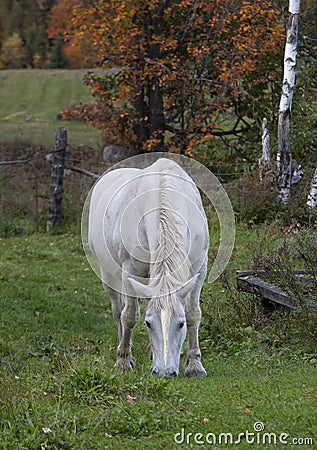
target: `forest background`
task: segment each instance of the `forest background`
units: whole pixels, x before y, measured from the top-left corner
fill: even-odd
[[[261,151],[259,139],[263,117],[267,117],[272,133],[271,140],[273,148],[276,144],[276,126],[281,85],[288,2],[280,0],[258,2],[237,0],[193,1],[183,0],[178,2],[162,1],[151,4],[147,2],[75,0],[0,0],[0,69],[39,68],[104,68],[106,76],[88,72],[84,81],[89,87],[93,96],[91,104],[71,106],[62,111],[63,118],[80,120],[101,130],[105,144],[119,144],[133,149],[135,153],[161,149],[165,146],[170,150],[194,156],[206,164],[211,160],[224,162],[256,161]],[[293,157],[300,162],[315,165],[317,140],[315,131],[317,123],[316,107],[317,53],[317,0],[303,0],[301,4],[300,25],[300,45],[298,59],[296,93],[294,100],[291,134]]]

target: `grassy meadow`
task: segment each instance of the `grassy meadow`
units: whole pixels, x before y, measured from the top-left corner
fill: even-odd
[[[293,448],[313,449],[317,447],[316,408],[316,315],[301,309],[293,313],[277,312],[270,317],[263,316],[256,307],[254,297],[235,291],[235,269],[251,269],[254,255],[277,247],[284,237],[269,200],[263,201],[260,192],[249,190],[249,197],[231,186],[236,198],[235,209],[238,220],[235,248],[225,276],[211,285],[205,283],[201,298],[203,316],[200,333],[203,363],[208,373],[206,379],[185,379],[182,371],[176,379],[160,379],[150,374],[149,343],[143,315],[134,332],[134,355],[137,361],[136,370],[123,374],[115,370],[117,330],[111,314],[111,306],[99,280],[90,268],[82,248],[79,228],[80,210],[90,184],[76,175],[67,175],[65,179],[64,223],[51,233],[44,233],[49,185],[49,166],[45,159],[46,149],[52,147],[57,126],[67,126],[70,145],[86,144],[101,149],[99,133],[80,124],[57,121],[56,116],[62,107],[75,103],[92,101],[87,89],[81,82],[84,71],[42,70],[0,71],[0,144],[9,145],[4,157],[24,158],[26,154],[35,160],[39,176],[39,232],[35,234],[33,171],[22,167],[8,167],[0,173],[0,198],[3,203],[0,210],[0,450],[77,450],[132,449],[138,450],[183,449],[257,449],[261,450]],[[211,218],[211,259],[218,248],[219,230]],[[85,168],[94,171],[98,169],[89,149]],[[69,149],[69,156],[77,165],[83,163],[75,150]],[[28,147],[19,151],[19,145],[28,142]],[[184,347],[182,369],[186,352]]]
[[[203,361],[208,373],[205,379],[184,379],[183,370],[177,379],[159,379],[150,374],[149,348],[146,328],[141,319],[135,330],[134,353],[138,363],[134,372],[122,374],[114,369],[117,340],[116,326],[112,319],[109,299],[105,296],[100,281],[89,268],[77,233],[39,234],[1,239],[0,290],[1,325],[0,348],[0,449],[89,449],[240,448],[286,448],[279,438],[288,440],[288,448],[297,448],[292,439],[302,442],[301,448],[314,448],[311,439],[316,443],[316,360],[309,343],[294,339],[294,347],[285,330],[285,317],[277,317],[275,322],[258,327],[247,318],[241,322],[226,299],[227,293],[221,284],[205,285],[202,297],[203,320],[201,330]],[[249,267],[251,251],[245,253],[245,248],[253,249],[260,234],[238,226],[237,243],[232,264]],[[260,444],[254,444],[251,433],[260,440]],[[212,446],[211,432],[218,442]],[[269,439],[278,439],[275,446]]]
[[[0,71],[0,142],[16,144],[27,142],[48,147],[53,146],[56,129],[61,126],[65,126],[68,130],[69,143],[74,146],[82,144],[90,145],[94,147],[101,144],[100,133],[96,130],[79,123],[59,121],[57,116],[62,108],[75,104],[92,102],[92,98],[87,87],[83,85],[83,77],[87,70],[6,70]]]

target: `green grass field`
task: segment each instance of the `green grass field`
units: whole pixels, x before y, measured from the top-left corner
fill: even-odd
[[[276,325],[284,329],[286,317],[276,318],[277,322],[260,329],[238,319],[226,301],[226,293],[220,283],[205,285],[202,300],[204,316],[201,331],[201,343],[204,364],[208,372],[208,378],[187,380],[182,374],[176,379],[158,379],[150,374],[149,348],[146,328],[141,319],[135,331],[134,348],[137,364],[135,371],[123,375],[114,369],[117,340],[116,327],[112,319],[109,299],[105,296],[100,281],[90,269],[83,253],[80,238],[77,234],[41,234],[1,239],[0,288],[1,331],[0,340],[0,450],[53,449],[172,449],[189,448],[246,449],[297,448],[296,442],[301,442],[300,448],[316,448],[316,359],[309,352],[309,344],[299,339],[294,347],[284,334],[284,343],[275,344],[282,337]],[[239,226],[232,265],[240,268],[249,266],[252,252],[260,233]],[[213,316],[214,326],[210,321],[208,314]]]
[[[269,319],[258,312],[253,297],[236,292],[234,281],[235,269],[250,269],[254,255],[265,248],[275,248],[281,239],[281,226],[274,226],[274,211],[269,214],[271,225],[254,225],[253,217],[258,218],[260,201],[245,197],[236,204],[246,202],[244,212],[249,207],[249,227],[243,223],[242,213],[236,211],[239,219],[235,248],[227,273],[227,282],[205,283],[201,299],[203,315],[200,334],[203,363],[209,375],[204,379],[184,379],[182,369],[180,376],[174,379],[159,379],[150,374],[149,345],[146,327],[141,319],[134,332],[134,354],[138,364],[133,372],[122,374],[114,369],[117,341],[117,330],[111,314],[110,302],[84,256],[78,229],[81,205],[88,189],[84,181],[67,176],[65,180],[64,222],[53,234],[34,233],[34,210],[33,173],[22,168],[7,168],[1,178],[0,251],[0,450],[93,450],[116,449],[154,450],[165,449],[256,449],[316,448],[316,336],[312,324],[315,316],[304,311],[288,314],[278,313]],[[5,157],[35,154],[40,178],[40,231],[45,229],[49,171],[45,157],[47,147],[52,147],[57,126],[67,126],[70,146],[84,144],[101,149],[101,140],[98,132],[78,123],[57,121],[56,116],[61,108],[75,103],[92,101],[87,89],[82,83],[83,71],[44,70],[0,71],[0,144],[4,144]],[[218,249],[219,229],[211,224],[211,254]],[[27,143],[26,150],[18,151],[20,143]],[[87,165],[94,157],[89,153]]]
[[[92,98],[87,88],[83,83],[83,77],[87,70],[2,70],[0,74],[0,143],[13,143],[28,142],[49,146],[54,143],[54,138],[57,127],[64,126],[68,129],[69,143],[74,146],[84,144],[94,146],[101,145],[100,133],[96,130],[87,127],[83,124],[71,122],[63,122],[56,119],[62,108],[75,104],[91,102]]]

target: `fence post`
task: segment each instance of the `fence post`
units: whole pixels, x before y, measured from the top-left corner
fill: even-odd
[[[53,158],[51,170],[51,178],[50,195],[48,208],[47,231],[49,231],[56,225],[61,221],[61,210],[63,194],[63,184],[65,160],[67,143],[67,131],[65,128],[59,127],[56,134],[55,144],[55,148],[53,154]]]

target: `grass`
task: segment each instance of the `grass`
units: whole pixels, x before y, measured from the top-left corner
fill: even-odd
[[[278,440],[283,432],[287,434],[287,448],[296,448],[294,437],[303,449],[316,447],[316,346],[307,322],[301,314],[277,315],[270,321],[260,316],[251,297],[237,293],[233,284],[235,269],[251,268],[252,257],[262,249],[275,248],[280,238],[273,226],[249,226],[238,224],[235,250],[223,282],[218,281],[211,285],[205,284],[201,299],[203,315],[200,336],[203,360],[209,376],[205,379],[184,379],[182,370],[178,379],[158,379],[150,374],[149,348],[147,332],[141,319],[135,330],[134,349],[137,365],[133,372],[122,374],[114,369],[117,340],[116,326],[112,318],[110,302],[85,259],[75,221],[82,201],[78,195],[78,182],[71,191],[70,175],[64,192],[71,192],[64,202],[65,224],[54,234],[30,234],[34,229],[25,207],[33,200],[32,173],[8,169],[1,176],[3,188],[1,194],[8,204],[1,212],[0,230],[3,237],[0,241],[0,450],[71,449],[89,450],[119,449],[238,448],[283,449],[286,445]],[[99,133],[78,123],[56,121],[56,116],[62,107],[75,103],[91,101],[91,96],[82,84],[83,71],[20,70],[0,72],[0,130],[2,143],[18,144],[25,141],[32,142],[28,155],[36,145],[52,147],[57,126],[67,126],[71,146],[85,143],[94,147],[100,144]],[[38,168],[40,175],[40,192],[46,204],[48,169],[41,163]],[[218,250],[219,230],[211,226],[212,254]],[[40,230],[45,228],[45,208],[40,206]],[[265,440],[265,431],[278,439],[276,445]],[[264,424],[263,432],[255,433],[254,426],[258,421]],[[255,223],[253,210],[243,210],[249,213],[250,223]],[[37,150],[40,162],[47,152]],[[212,445],[213,434],[219,441]],[[24,219],[12,221],[18,215]],[[251,208],[249,201],[244,208]]]
[[[232,433],[234,441],[238,439],[239,433],[254,433],[254,423],[261,422],[266,428],[255,436],[261,440],[265,432],[275,433],[278,439],[282,433],[288,433],[288,448],[295,448],[291,439],[317,438],[314,420],[316,413],[315,391],[316,359],[305,353],[303,342],[292,348],[289,343],[284,348],[272,347],[273,337],[268,340],[269,329],[261,332],[232,316],[228,317],[229,307],[221,284],[206,285],[202,298],[204,317],[201,333],[201,342],[204,364],[208,372],[208,378],[188,380],[181,375],[176,379],[159,379],[151,375],[147,332],[141,319],[135,331],[134,348],[137,364],[135,371],[125,374],[118,373],[114,368],[117,339],[116,328],[112,318],[109,299],[105,296],[100,282],[89,268],[82,251],[80,239],[76,233],[36,234],[25,237],[9,237],[1,240],[0,288],[1,327],[0,350],[0,446],[0,450],[35,449],[122,449],[233,448],[249,449],[254,446],[263,449],[273,448],[270,443],[253,444],[244,436],[239,444],[221,442],[213,446],[205,440],[224,433]],[[250,247],[255,246],[260,233],[238,226],[237,244],[232,264],[241,267],[249,267],[251,254]],[[213,305],[213,319],[216,325],[211,325],[207,314],[209,305]],[[274,448],[286,448],[279,441]],[[314,448],[306,442],[301,448]],[[218,326],[219,335],[214,334]]]
[[[100,146],[101,142],[100,134],[97,130],[89,128],[80,123],[57,121],[57,116],[62,108],[75,104],[91,102],[92,98],[87,88],[83,84],[83,76],[86,70],[39,70],[6,70],[0,71],[0,126],[1,142],[11,143],[28,142],[49,146],[53,146],[56,129],[60,126],[65,126],[68,130],[69,143],[74,146],[81,144],[89,145],[93,147]]]

